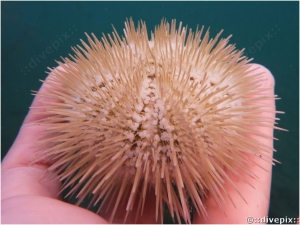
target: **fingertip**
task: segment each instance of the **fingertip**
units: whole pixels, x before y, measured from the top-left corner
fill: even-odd
[[[53,77],[54,79],[56,71],[63,71],[63,67],[59,66],[53,69],[52,70],[51,68],[49,74],[44,81],[40,80],[43,83],[38,91],[32,91],[35,96],[33,101],[30,107],[28,108],[30,109],[24,121],[24,124],[29,124],[35,121],[49,117],[52,114],[43,114],[43,112],[45,112],[44,106],[45,108],[45,102],[58,102],[58,100],[48,97],[47,96],[49,93],[49,89],[51,89],[51,85],[49,83],[50,79],[53,84]]]
[[[261,83],[261,87],[266,88],[274,88],[275,84],[275,80],[273,75],[272,75],[271,71],[262,65],[253,63],[254,64],[249,64],[252,66],[249,68],[254,69],[255,69],[255,73],[261,73],[261,77],[262,76],[266,79],[262,82]]]

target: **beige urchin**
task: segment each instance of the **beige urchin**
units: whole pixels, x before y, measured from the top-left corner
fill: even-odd
[[[163,20],[156,28],[149,41],[145,23],[141,21],[136,29],[131,19],[125,23],[124,38],[119,36],[116,31],[111,35],[103,36],[100,42],[92,33],[93,40],[88,36],[89,46],[82,41],[83,48],[79,46],[73,49],[76,55],[59,62],[60,69],[52,70],[52,74],[46,81],[48,87],[46,92],[38,94],[54,100],[49,102],[44,102],[44,110],[52,115],[37,123],[47,127],[39,144],[42,145],[40,153],[46,158],[55,161],[48,170],[56,173],[63,184],[63,189],[71,188],[69,194],[78,197],[78,205],[89,195],[94,194],[89,205],[109,204],[111,209],[111,222],[119,206],[127,209],[126,219],[133,207],[137,207],[140,215],[143,211],[147,190],[154,188],[156,197],[156,220],[159,214],[162,221],[164,203],[174,219],[175,215],[180,222],[180,216],[187,222],[191,222],[188,198],[199,214],[206,217],[206,211],[202,200],[208,193],[212,194],[220,207],[223,198],[223,183],[228,180],[236,190],[234,183],[224,171],[224,168],[236,174],[232,165],[252,177],[256,176],[246,167],[247,154],[256,155],[269,162],[273,162],[266,152],[274,150],[261,144],[244,134],[264,135],[258,133],[249,125],[273,127],[273,118],[266,118],[262,123],[255,118],[264,108],[254,104],[260,98],[275,98],[275,96],[259,96],[259,82],[262,74],[251,75],[249,60],[228,43],[229,38],[218,40],[222,30],[214,39],[210,39],[208,30],[203,36],[203,27],[195,32],[189,31],[180,23],[176,30],[175,20],[170,24]],[[253,98],[253,93],[260,97]]]

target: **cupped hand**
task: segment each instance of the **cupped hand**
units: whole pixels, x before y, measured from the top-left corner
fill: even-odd
[[[57,179],[53,179],[56,174],[45,173],[51,162],[47,161],[38,161],[33,164],[32,162],[36,161],[37,142],[40,134],[46,128],[35,125],[30,125],[30,123],[48,115],[35,114],[42,109],[34,108],[42,105],[43,100],[41,96],[36,96],[32,104],[32,107],[27,116],[13,145],[4,159],[2,163],[2,223],[96,223],[98,224],[107,223],[107,214],[100,216],[86,209],[62,201],[62,197],[58,194],[61,188],[61,182]],[[226,199],[228,205],[221,210],[210,195],[204,201],[208,215],[207,219],[195,214],[193,223],[247,223],[247,217],[252,217],[256,218],[260,217],[267,216],[269,203],[272,165],[253,156],[249,156],[263,168],[255,167],[251,168],[252,172],[258,176],[258,179],[251,179],[251,183],[254,188],[242,180],[233,177],[233,179],[241,194],[239,194],[228,182],[224,184],[228,191],[232,200],[236,207],[231,203],[230,199]],[[143,216],[138,219],[137,223],[156,223],[155,218],[155,199],[153,191],[147,197]],[[261,88],[269,88],[264,92],[270,96],[274,95],[274,79],[270,72],[262,66],[253,64],[253,68],[259,66],[259,69],[254,72],[264,72],[265,79],[261,83]],[[258,115],[273,118],[275,113],[275,104],[273,99],[265,99],[260,102],[268,107],[268,112],[264,112]],[[273,136],[273,128],[267,127],[258,127],[257,130],[269,136]],[[274,142],[270,139],[266,139],[258,137],[254,137],[262,143],[268,146],[272,147]],[[39,92],[46,92],[45,82]],[[112,221],[115,222],[122,223],[122,221]],[[241,197],[242,194],[246,202]],[[273,152],[270,152],[270,158]]]

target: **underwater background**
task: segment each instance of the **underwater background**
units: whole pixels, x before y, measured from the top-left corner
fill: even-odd
[[[41,85],[40,79],[45,79],[47,67],[54,67],[58,64],[54,60],[60,60],[60,56],[65,57],[72,52],[71,47],[81,43],[79,39],[87,40],[83,32],[94,33],[99,39],[103,34],[112,33],[112,23],[119,34],[123,34],[124,23],[126,19],[132,17],[135,22],[141,19],[146,22],[148,31],[153,30],[155,25],[159,24],[163,17],[170,21],[175,18],[194,30],[198,24],[206,28],[210,27],[210,34],[212,38],[223,28],[223,38],[233,34],[230,43],[235,43],[238,49],[245,48],[245,55],[250,58],[254,58],[253,62],[261,64],[268,68],[275,78],[275,92],[281,99],[276,102],[276,108],[280,111],[286,111],[284,115],[277,115],[280,119],[279,126],[289,130],[287,132],[275,131],[274,136],[280,140],[274,142],[274,146],[277,151],[273,157],[282,163],[273,167],[271,198],[269,214],[269,218],[290,217],[299,217],[299,212],[299,2],[1,2],[1,158],[3,159],[16,137],[33,99],[30,90],[38,90]]]

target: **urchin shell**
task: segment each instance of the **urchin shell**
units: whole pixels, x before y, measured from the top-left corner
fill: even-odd
[[[103,36],[100,42],[92,33],[93,40],[87,35],[89,46],[82,41],[83,48],[79,46],[73,49],[76,55],[59,62],[60,68],[52,71],[52,75],[46,81],[48,87],[46,92],[37,94],[55,100],[44,103],[44,110],[52,115],[37,123],[47,127],[39,144],[43,146],[40,152],[45,158],[55,161],[47,170],[55,172],[63,183],[63,189],[71,187],[69,194],[78,196],[78,205],[90,194],[94,195],[89,205],[109,203],[109,199],[114,199],[115,204],[111,205],[111,221],[118,207],[126,207],[128,215],[136,203],[139,211],[143,211],[147,189],[154,188],[156,197],[156,218],[163,215],[163,207],[165,202],[172,216],[176,216],[180,222],[180,215],[187,222],[191,222],[188,197],[200,215],[207,216],[203,200],[208,191],[212,194],[219,206],[223,200],[221,192],[223,183],[227,180],[236,188],[228,175],[224,172],[224,168],[232,172],[236,172],[232,165],[250,176],[255,177],[247,167],[247,154],[256,155],[272,163],[273,159],[265,155],[273,149],[262,145],[258,148],[259,143],[245,134],[257,134],[252,125],[273,127],[273,118],[267,119],[263,124],[254,117],[264,109],[255,105],[256,99],[252,97],[262,76],[250,72],[249,60],[232,45],[228,44],[229,38],[218,40],[222,30],[214,39],[210,39],[208,30],[203,36],[204,27],[195,32],[189,31],[180,23],[177,29],[175,20],[170,24],[163,20],[148,40],[146,25],[141,21],[136,29],[131,19],[125,23],[124,38],[119,36],[116,31],[111,35]],[[138,191],[141,199],[136,200]],[[264,96],[269,99],[275,96]]]

